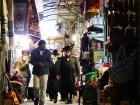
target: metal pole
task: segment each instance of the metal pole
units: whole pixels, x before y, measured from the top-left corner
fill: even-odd
[[[107,32],[106,34],[107,30],[107,20],[106,22],[107,19],[105,11],[105,0],[103,0],[102,11],[103,9],[103,19],[104,31],[104,41],[105,43],[107,36]],[[106,50],[104,45],[104,56],[106,56]]]

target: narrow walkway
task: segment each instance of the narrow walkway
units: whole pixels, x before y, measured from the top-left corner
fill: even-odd
[[[66,104],[63,102],[59,101],[60,100],[58,96],[58,101],[57,103],[53,103],[53,101],[50,101],[48,97],[46,97],[46,104],[44,105],[78,105],[78,98],[79,97],[75,96],[73,104]],[[33,102],[34,101],[27,101],[29,102],[25,102],[19,105],[34,105]],[[81,102],[80,105],[83,105]]]

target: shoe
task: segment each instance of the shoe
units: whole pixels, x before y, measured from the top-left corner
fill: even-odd
[[[54,99],[54,103],[57,103],[57,99]]]
[[[50,99],[50,101],[53,101],[53,99]]]
[[[66,102],[66,99],[62,99],[58,101]]]
[[[73,104],[73,101],[71,99],[70,101],[66,101],[65,105],[66,104]]]
[[[27,102],[29,100],[26,98],[25,97],[24,102]]]
[[[38,105],[39,102],[39,98],[36,98],[34,101],[34,105]]]
[[[73,104],[73,102],[74,101],[70,100],[70,104]]]
[[[66,101],[65,105],[66,104],[70,104],[69,101]]]

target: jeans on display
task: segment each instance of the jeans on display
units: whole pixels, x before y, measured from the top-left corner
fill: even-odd
[[[46,74],[39,76],[33,75],[33,81],[34,91],[35,101],[35,105],[38,105],[39,102],[39,105],[45,105],[46,90],[47,88],[48,74]]]

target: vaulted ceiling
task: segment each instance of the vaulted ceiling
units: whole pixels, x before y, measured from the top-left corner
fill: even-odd
[[[81,0],[58,0],[58,23],[63,23],[67,25],[68,29],[70,32],[71,34],[73,30],[74,32],[75,27],[75,23],[78,22],[78,18],[79,18],[81,14],[80,11],[80,6]]]

